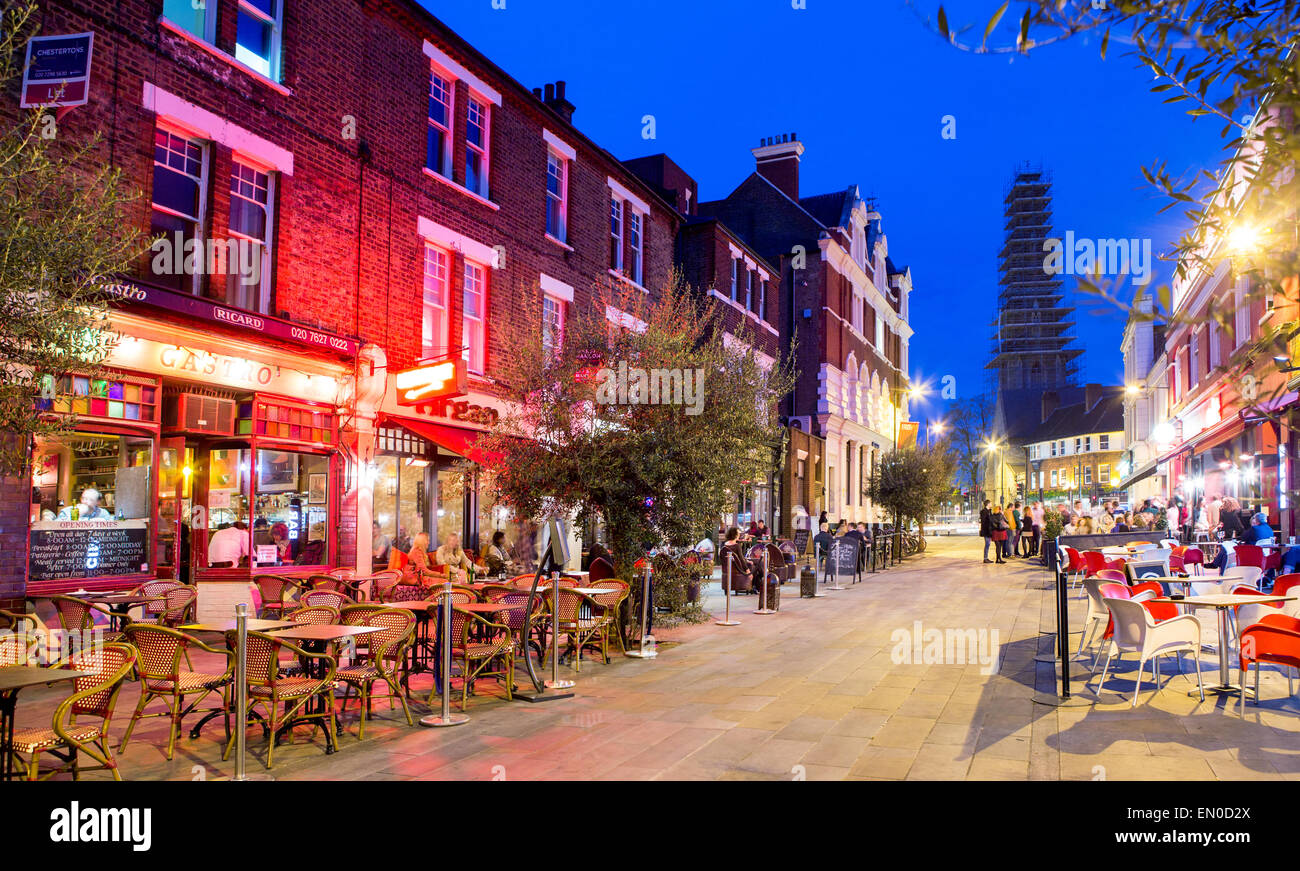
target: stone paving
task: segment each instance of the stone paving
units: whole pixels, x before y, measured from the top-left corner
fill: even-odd
[[[1050,651],[1055,611],[1048,573],[1038,564],[982,565],[978,538],[932,538],[927,554],[818,599],[797,599],[797,584],[786,584],[779,614],[754,616],[755,597],[733,599],[739,627],[702,626],[664,636],[680,638],[648,662],[616,656],[612,665],[585,662],[577,679],[577,697],[540,704],[503,701],[489,681],[469,702],[470,723],[449,729],[408,728],[399,711],[378,704],[363,743],[356,739],[355,716],[348,716],[339,752],[327,757],[319,734],[301,730],[295,743],[277,748],[275,779],[891,780],[1160,779],[1292,779],[1300,777],[1300,702],[1288,697],[1286,676],[1268,670],[1262,680],[1264,703],[1239,718],[1236,699],[1188,697],[1195,683],[1166,665],[1160,692],[1152,694],[1149,673],[1136,709],[1130,708],[1135,663],[1123,665],[1094,705],[1060,708],[1032,703],[1035,690],[1054,692],[1053,665],[1033,661],[1036,654]],[[139,727],[120,763],[126,779],[212,779],[231,776],[234,764],[220,762],[222,728],[215,721],[198,740],[181,739],[175,760],[166,762],[161,720]],[[58,691],[39,691],[20,698],[19,725],[47,716]],[[926,630],[960,630],[972,646],[943,651]],[[133,685],[122,692],[112,733],[119,738],[136,698]],[[260,775],[265,744],[258,730],[250,730],[248,771]],[[1000,643],[997,671],[977,662],[980,641]],[[1074,596],[1069,603],[1076,634],[1087,604]],[[1201,659],[1208,684],[1217,674],[1214,653]],[[1080,684],[1089,672],[1086,660],[1074,666]]]

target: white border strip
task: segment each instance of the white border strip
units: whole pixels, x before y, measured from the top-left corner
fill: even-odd
[[[170,122],[195,134],[226,146],[239,155],[247,156],[257,163],[287,175],[293,175],[293,153],[208,111],[186,101],[146,81],[143,86],[142,106],[148,111],[153,111],[163,122]]]
[[[540,274],[540,286],[543,292],[550,296],[564,301],[571,304],[574,300],[574,287],[544,273]]]
[[[576,149],[566,143],[555,134],[548,130],[543,128],[542,134],[544,141],[558,153],[565,157],[570,161],[576,161]]]
[[[606,305],[606,314],[607,320],[623,327],[639,333],[645,332],[647,328],[647,324],[643,321],[611,305]]]
[[[423,54],[452,77],[466,82],[469,88],[499,106],[503,103],[501,94],[431,43],[426,39],[423,43]]]
[[[497,268],[498,251],[494,248],[465,236],[420,215],[418,219],[418,232],[420,236],[429,241],[460,252],[470,260]]]
[[[612,177],[607,177],[607,184],[610,189],[622,199],[627,201],[634,209],[642,214],[649,214],[650,208],[646,202],[634,194],[627,188]]]

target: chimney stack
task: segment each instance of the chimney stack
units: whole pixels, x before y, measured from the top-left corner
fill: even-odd
[[[567,122],[571,122],[575,106],[566,99],[566,83],[563,79],[553,83],[549,83],[544,86],[544,91],[540,89],[534,89],[534,93],[546,105],[562,117]]]
[[[1089,383],[1085,385],[1085,410],[1091,410],[1103,398],[1103,388],[1101,384],[1095,383]]]
[[[799,163],[804,149],[795,132],[760,139],[760,147],[751,150],[756,162],[757,172],[797,203],[799,199]]]
[[[1041,418],[1040,423],[1045,423],[1050,416],[1052,415],[1059,405],[1059,396],[1057,392],[1053,391],[1044,391],[1041,398]]]

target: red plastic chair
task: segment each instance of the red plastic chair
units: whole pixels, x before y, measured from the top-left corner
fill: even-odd
[[[1234,550],[1237,566],[1252,566],[1264,570],[1264,553],[1261,547],[1254,545],[1238,545]]]
[[[1255,701],[1259,704],[1259,664],[1268,663],[1296,669],[1300,667],[1300,632],[1294,631],[1271,624],[1273,617],[1286,615],[1270,615],[1270,623],[1257,623],[1246,628],[1241,632],[1240,655],[1240,670],[1241,696],[1238,708],[1244,717],[1246,679],[1247,669],[1252,663],[1255,667]],[[1292,676],[1288,671],[1289,689],[1294,692]]]
[[[1087,551],[1082,554],[1086,566],[1085,571],[1087,576],[1095,576],[1097,572],[1104,569],[1111,568],[1105,556],[1098,551]]]
[[[1201,575],[1203,573],[1204,557],[1204,552],[1198,548],[1188,547],[1182,554],[1184,569],[1189,574]]]
[[[1086,563],[1082,555],[1077,549],[1063,545],[1062,548],[1066,555],[1068,560],[1066,569],[1068,577],[1072,578],[1076,586],[1085,573],[1087,568]]]
[[[1184,562],[1182,556],[1173,553],[1170,557],[1170,572],[1185,570]]]
[[[1104,569],[1096,573],[1095,577],[1111,582],[1123,584],[1127,587],[1127,577],[1125,572],[1113,569]]]
[[[1282,565],[1282,551],[1276,548],[1265,553],[1263,566],[1265,573],[1271,571],[1275,572],[1279,571]]]
[[[1157,623],[1180,615],[1178,607],[1171,603],[1160,603],[1149,601],[1141,602]],[[1150,591],[1159,597],[1164,595],[1164,589],[1159,582],[1152,581],[1145,581],[1130,588],[1131,596],[1135,597],[1141,593]]]
[[[1274,583],[1272,592],[1276,595],[1286,595],[1293,589],[1300,586],[1300,573],[1288,573],[1277,576]],[[1283,603],[1275,603],[1276,607],[1281,608]]]

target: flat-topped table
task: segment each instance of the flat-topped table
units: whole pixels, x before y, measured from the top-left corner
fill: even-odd
[[[75,679],[88,673],[76,669],[68,668],[51,668],[23,665],[15,665],[0,668],[0,758],[0,781],[12,778],[14,756],[9,750],[12,745],[17,694],[21,689]]]
[[[179,630],[185,632],[213,632],[222,633],[233,631],[237,628],[235,619],[221,621],[192,623],[179,626]],[[248,631],[268,632],[300,625],[292,621],[255,618],[247,618],[246,627]]]
[[[1250,604],[1264,604],[1296,600],[1295,596],[1261,594],[1256,595],[1215,594],[1203,596],[1190,596],[1176,599],[1168,597],[1159,597],[1149,601],[1183,605],[1192,608],[1212,608],[1217,611],[1219,640],[1218,648],[1220,681],[1219,685],[1205,688],[1208,691],[1221,694],[1237,694],[1243,692],[1243,687],[1231,683],[1226,655],[1227,641],[1229,634],[1227,619],[1228,611],[1238,606]]]

